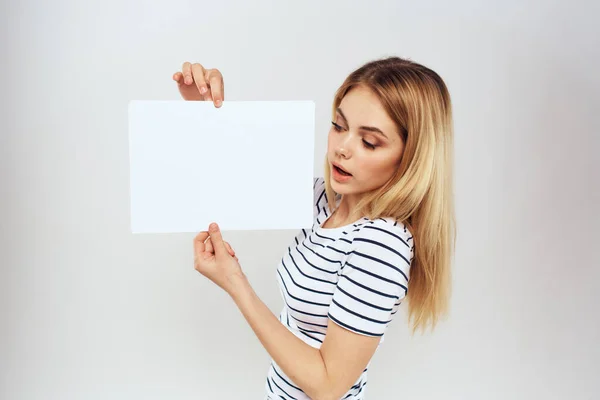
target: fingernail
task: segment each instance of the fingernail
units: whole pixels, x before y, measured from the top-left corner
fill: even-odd
[[[210,226],[210,228],[212,231],[216,231],[217,229],[217,225],[214,223],[213,222]]]
[[[191,78],[189,77],[185,77],[185,82],[186,84],[190,84],[191,82]]]
[[[205,94],[207,91],[208,90],[204,87],[203,86],[200,90],[201,95],[202,94]]]
[[[217,107],[221,106],[222,102],[221,100],[216,100],[215,104]]]

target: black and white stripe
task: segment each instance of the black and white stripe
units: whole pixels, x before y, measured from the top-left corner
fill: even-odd
[[[328,229],[320,228],[330,215],[323,178],[314,178],[314,215],[315,221],[311,230],[302,229],[286,251],[277,268],[276,277],[284,303],[279,319],[289,330],[306,343],[316,348],[321,346],[327,332],[327,325],[330,320],[342,327],[359,334],[381,338],[382,343],[386,328],[392,320],[407,292],[410,275],[410,266],[414,253],[412,235],[405,225],[395,220],[382,218],[371,220],[365,218],[343,227]],[[272,361],[269,369],[265,386],[268,399],[287,399],[308,400],[308,396]],[[368,364],[357,381],[342,398],[347,399],[362,399],[367,383]]]

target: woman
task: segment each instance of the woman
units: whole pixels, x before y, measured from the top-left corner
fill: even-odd
[[[413,332],[431,327],[447,312],[450,289],[450,269],[456,234],[453,198],[453,127],[450,96],[442,79],[433,71],[412,61],[393,57],[367,63],[350,74],[338,90],[334,98],[332,127],[329,133],[324,178],[314,178],[314,224],[310,231],[302,228],[278,265],[276,278],[284,301],[284,308],[277,319],[256,295],[241,269],[234,251],[214,224],[195,238],[195,269],[225,290],[232,298],[272,358],[265,386],[267,399],[364,399],[369,362],[383,340],[384,332],[404,299],[408,300],[408,316]],[[220,108],[224,99],[223,79],[219,71],[188,62],[173,76],[184,99],[213,101]]]

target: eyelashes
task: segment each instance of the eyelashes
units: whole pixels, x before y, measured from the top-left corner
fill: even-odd
[[[374,150],[377,146],[372,144],[368,142],[363,139],[362,141],[364,145],[367,149]],[[335,131],[340,132],[344,129],[338,124],[333,121],[332,120],[332,124]]]
[[[342,127],[338,124],[333,121],[332,120],[332,124],[335,130],[339,132],[342,130]]]

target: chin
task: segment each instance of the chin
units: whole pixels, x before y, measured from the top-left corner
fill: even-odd
[[[351,187],[351,183],[343,183],[337,182],[333,176],[333,174],[330,178],[330,180],[331,186],[335,189],[336,193],[343,194],[348,193],[353,191],[349,188]]]

